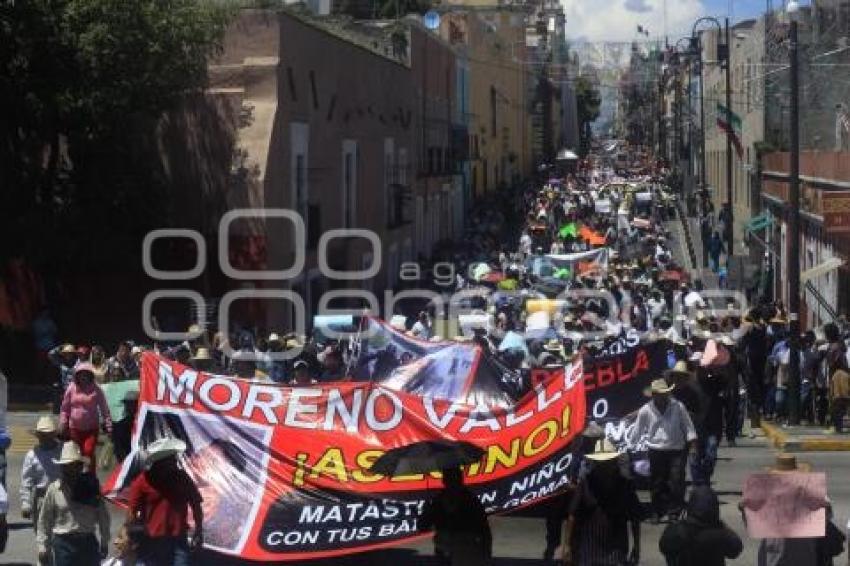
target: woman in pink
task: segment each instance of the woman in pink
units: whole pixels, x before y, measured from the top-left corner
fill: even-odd
[[[107,435],[111,434],[112,424],[109,408],[103,390],[94,382],[95,370],[91,363],[80,363],[75,369],[73,381],[66,390],[60,412],[59,430],[61,434],[78,444],[83,455],[90,458],[92,472],[96,469],[95,453],[101,418]]]

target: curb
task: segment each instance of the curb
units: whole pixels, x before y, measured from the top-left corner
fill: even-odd
[[[801,438],[791,436],[784,431],[779,427],[771,423],[761,422],[761,429],[774,447],[789,452],[843,451],[850,451],[850,437],[843,438],[826,436]]]
[[[13,402],[9,402],[7,409],[7,413],[31,413],[52,412],[52,403],[35,403]]]

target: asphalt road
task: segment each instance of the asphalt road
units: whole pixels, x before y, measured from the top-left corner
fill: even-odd
[[[746,532],[737,509],[743,483],[749,473],[761,471],[773,462],[775,451],[767,446],[763,439],[740,439],[737,448],[722,447],[715,477],[715,488],[721,496],[723,520],[745,538],[745,551],[735,564],[751,565],[756,563],[757,541],[746,538]],[[35,560],[34,536],[29,523],[21,519],[18,492],[23,456],[34,440],[26,431],[35,423],[36,415],[18,413],[8,417],[14,443],[7,453],[8,463],[7,481],[11,500],[11,508],[9,516],[10,534],[6,552],[0,556],[0,564],[33,564]],[[541,556],[544,548],[545,526],[540,513],[532,509],[519,516],[491,518],[494,542],[494,566],[544,566]],[[837,525],[844,529],[850,515],[850,474],[850,453],[807,453],[800,455],[800,460],[810,463],[815,471],[826,471],[828,475],[828,493],[833,505]],[[335,565],[354,566],[416,566],[433,564],[430,542],[426,540],[408,546],[344,558],[304,563],[313,566]],[[645,524],[642,528],[642,564],[652,566],[664,566],[664,561],[658,553],[657,545],[663,526]],[[239,563],[214,556],[205,556],[201,563],[205,565]],[[112,507],[113,527],[120,525],[123,515],[118,509]],[[848,563],[846,554],[836,559],[836,565]],[[642,499],[648,499],[646,492],[641,494]]]

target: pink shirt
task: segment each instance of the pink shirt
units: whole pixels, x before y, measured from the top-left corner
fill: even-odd
[[[107,430],[111,430],[112,424],[109,408],[103,390],[97,385],[93,383],[79,386],[73,381],[66,390],[63,400],[60,413],[60,428],[69,428],[82,431],[98,430],[100,418],[102,417],[106,426]]]

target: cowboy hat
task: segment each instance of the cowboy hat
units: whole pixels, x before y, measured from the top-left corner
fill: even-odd
[[[298,349],[303,348],[304,342],[297,337],[288,338],[285,342],[284,347],[287,349]]]
[[[669,385],[665,379],[661,378],[652,381],[650,387],[646,390],[650,396],[654,394],[669,394],[675,389],[675,385]]]
[[[721,344],[728,347],[732,347],[736,346],[736,342],[731,336],[727,335],[723,335],[719,340]]]
[[[603,462],[613,460],[619,457],[620,455],[616,448],[606,437],[597,441],[594,452],[585,456],[586,459],[598,462]]]
[[[61,354],[75,354],[77,353],[77,349],[71,344],[64,344],[61,348],[59,352]]]
[[[135,356],[141,354],[145,351],[143,347],[137,346],[133,346],[131,350],[131,356]]]
[[[211,360],[212,358],[209,349],[205,347],[199,347],[194,355],[189,359],[197,361]]]
[[[559,353],[563,351],[563,346],[560,340],[556,339],[551,339],[546,342],[544,348],[546,351]]]
[[[604,430],[594,421],[589,421],[586,426],[581,435],[586,438],[590,438],[601,439],[605,437]]]
[[[769,324],[771,324],[784,325],[788,323],[788,320],[783,317],[777,316],[770,319]]]
[[[59,459],[54,459],[53,462],[58,465],[67,465],[77,463],[85,463],[88,461],[83,456],[77,443],[73,441],[67,441],[62,444],[62,446]]]
[[[807,463],[798,463],[796,458],[793,454],[781,453],[777,455],[774,466],[767,468],[768,471],[773,472],[790,472],[799,471],[806,472],[811,471],[811,465]]]
[[[87,372],[92,374],[93,377],[95,374],[95,368],[90,362],[84,362],[77,365],[74,370],[74,376],[77,376],[78,374]]]
[[[187,330],[187,334],[192,335],[199,335],[203,333],[203,329],[199,324],[195,323],[195,324],[190,325],[188,329]]]
[[[687,376],[691,375],[686,362],[682,360],[678,360],[675,364],[673,368],[669,369],[664,372],[665,375],[673,376],[682,375]]]
[[[187,447],[185,442],[175,438],[165,437],[156,440],[147,446],[144,451],[144,463],[146,469],[150,469],[156,462],[175,456],[184,452]]]
[[[53,418],[49,416],[41,416],[37,421],[35,427],[31,432],[36,435],[43,434],[57,434],[57,428],[55,422]]]
[[[267,342],[271,343],[274,342],[281,342],[281,338],[277,333],[273,332],[268,336]]]

